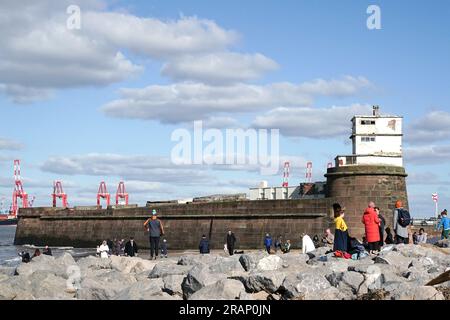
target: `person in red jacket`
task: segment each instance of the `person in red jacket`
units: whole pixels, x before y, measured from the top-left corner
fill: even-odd
[[[362,222],[365,226],[365,233],[369,248],[369,252],[372,254],[378,253],[380,249],[379,242],[380,244],[380,235],[379,230],[380,220],[375,210],[375,204],[372,202],[370,202],[367,209],[365,211],[362,218]]]

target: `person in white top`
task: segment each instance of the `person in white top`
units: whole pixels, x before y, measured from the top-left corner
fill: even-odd
[[[108,246],[106,241],[103,241],[101,246],[99,247],[100,255],[101,258],[108,258],[109,247]]]
[[[305,234],[302,238],[302,253],[304,254],[310,252],[315,251],[315,248],[316,249],[312,240],[309,236]]]

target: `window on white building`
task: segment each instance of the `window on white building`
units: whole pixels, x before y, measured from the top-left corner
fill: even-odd
[[[375,120],[361,120],[361,125],[375,125]]]
[[[375,137],[374,137],[365,136],[361,137],[361,142],[374,142],[376,141]]]

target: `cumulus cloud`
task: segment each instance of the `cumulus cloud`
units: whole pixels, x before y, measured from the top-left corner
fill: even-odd
[[[267,72],[278,69],[278,64],[274,61],[261,54],[243,54],[231,52],[220,52],[216,53],[195,55],[187,55],[176,58],[163,65],[161,74],[177,81],[191,80],[205,83],[222,85],[232,83],[243,82],[259,78]]]
[[[439,164],[446,163],[450,161],[450,145],[426,145],[428,146],[407,147],[404,151],[404,156],[406,161],[413,164],[422,165]]]
[[[102,2],[94,0],[75,1],[69,0],[55,1],[17,1],[7,0],[2,2],[2,9],[0,13],[0,37],[2,41],[0,48],[0,91],[12,98],[15,102],[26,103],[47,98],[54,89],[85,86],[101,86],[122,81],[142,71],[143,67],[132,62],[123,52],[129,52],[156,59],[173,58],[180,54],[201,53],[222,50],[237,39],[237,35],[234,31],[224,30],[212,21],[193,17],[184,17],[174,21],[164,21],[152,18],[143,18],[130,14],[105,11]],[[81,9],[81,29],[69,30],[66,25],[69,16],[66,12],[67,6],[77,3]]]
[[[23,148],[23,145],[20,143],[16,141],[0,137],[0,150],[19,150]],[[1,158],[0,160],[1,162]]]
[[[255,85],[240,83],[227,86],[213,86],[201,83],[180,83],[168,85],[153,85],[139,89],[121,89],[122,98],[108,103],[101,108],[103,113],[112,117],[157,120],[163,123],[177,123],[209,118],[214,115],[228,113],[240,113],[259,112],[280,106],[289,107],[299,107],[311,105],[315,96],[340,96],[353,95],[359,90],[370,86],[370,82],[362,77],[346,77],[341,79],[327,81],[321,79],[300,84],[286,83],[276,83],[265,85]]]
[[[405,137],[405,141],[411,144],[416,144],[437,143],[442,140],[446,140],[450,138],[450,113],[445,111],[432,111],[423,117],[413,122],[406,128]]]
[[[370,113],[371,107],[367,105],[353,104],[355,105],[341,107],[339,106],[333,106],[329,108],[292,108],[280,107],[272,110],[261,116],[257,116],[253,123],[253,127],[258,128],[275,128],[280,129],[280,133],[287,136],[298,137],[303,137],[319,139],[326,138],[334,138],[345,135],[349,135],[351,124],[349,120],[356,114],[363,114]]]

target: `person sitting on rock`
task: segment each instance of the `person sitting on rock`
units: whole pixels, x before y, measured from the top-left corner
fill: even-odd
[[[133,237],[130,237],[129,241],[125,244],[125,248],[124,251],[125,256],[133,257],[138,255],[138,246]]]
[[[108,241],[104,240],[98,249],[99,249],[99,253],[101,258],[108,258],[109,250],[110,250],[107,244],[107,242]]]
[[[209,242],[205,235],[203,233],[202,238],[199,244],[199,248],[200,254],[208,254],[210,253]]]
[[[334,236],[329,228],[327,228],[323,237],[322,238],[322,244],[327,247],[332,247],[334,242]]]
[[[276,241],[275,242],[274,247],[276,253],[278,249],[282,250],[283,248],[283,243],[282,236],[280,235],[278,235],[278,237]]]
[[[270,235],[270,234],[267,233],[264,239],[264,245],[268,254],[270,254],[270,251],[272,243],[272,239]]]
[[[412,235],[412,239],[414,245],[415,244],[417,245],[418,244],[417,233],[418,232],[414,232]]]
[[[161,258],[167,258],[168,256],[168,247],[167,240],[164,238],[161,244]]]
[[[22,262],[25,263],[29,263],[31,260],[30,254],[27,252],[23,251],[18,254],[22,259]]]
[[[30,258],[32,259],[41,255],[41,253],[39,249],[36,249],[32,257]]]
[[[419,244],[423,243],[427,243],[427,232],[426,234],[424,228],[420,228],[419,230],[419,234],[417,236],[417,243]]]
[[[47,255],[52,256],[52,252],[48,245],[46,245],[42,253],[45,255]]]
[[[302,253],[305,254],[316,250],[316,249],[312,240],[309,235],[304,234],[302,237]]]
[[[291,243],[289,239],[287,240],[286,241],[281,250],[282,250],[283,253],[287,253],[290,252]]]

